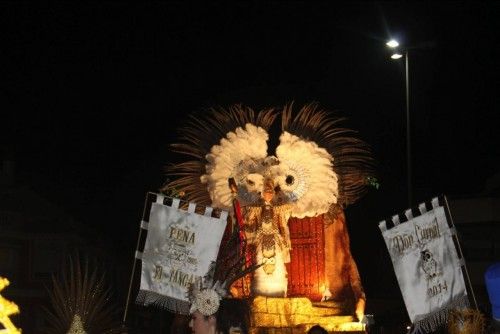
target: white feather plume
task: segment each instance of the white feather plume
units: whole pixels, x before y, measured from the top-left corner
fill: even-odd
[[[214,145],[206,158],[208,162],[206,165],[206,174],[201,176],[201,182],[206,183],[212,202],[212,206],[224,209],[231,209],[233,198],[228,183],[228,178],[234,177],[238,185],[245,180],[247,175],[251,173],[247,168],[238,168],[243,164],[247,164],[252,161],[263,159],[267,156],[267,146],[268,134],[264,129],[248,123],[244,128],[238,127],[234,132],[230,132],[221,140],[219,145]]]
[[[323,148],[319,147],[316,143],[302,139],[285,131],[280,137],[280,143],[276,150],[276,155],[280,162],[278,166],[273,167],[272,171],[275,182],[279,184],[281,190],[288,199],[293,202],[291,215],[298,218],[313,217],[327,212],[331,204],[337,203],[338,197],[338,178],[333,169],[333,157]]]

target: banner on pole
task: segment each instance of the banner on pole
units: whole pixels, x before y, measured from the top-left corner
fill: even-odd
[[[379,227],[390,255],[399,285],[410,319],[414,325],[414,332],[430,332],[435,330],[446,322],[449,310],[458,307],[467,307],[469,303],[462,270],[465,261],[458,253],[453,239],[457,237],[453,224],[448,222],[444,205],[440,205],[438,198],[433,198],[429,206],[424,203],[420,204],[418,215],[414,215],[411,208],[404,213],[405,222],[400,222],[400,215],[394,215],[391,220],[379,222]],[[433,207],[427,211],[427,207]]]
[[[177,313],[188,314],[190,305],[187,294],[190,284],[206,275],[210,268],[211,263],[216,261],[222,237],[226,226],[228,211],[221,211],[220,217],[212,217],[213,208],[207,206],[203,214],[195,213],[196,203],[189,203],[187,210],[179,208],[180,200],[173,198],[170,205],[164,204],[165,196],[156,193],[156,201],[152,203],[149,215],[149,221],[141,221],[141,229],[148,231],[143,251],[136,251],[136,258],[140,259],[142,264],[140,288],[136,302],[145,305],[154,304]]]

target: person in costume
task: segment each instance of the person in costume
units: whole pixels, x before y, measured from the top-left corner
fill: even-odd
[[[241,299],[232,298],[229,289],[235,281],[258,268],[259,266],[251,264],[245,268],[246,259],[244,253],[241,253],[237,246],[239,241],[239,237],[238,233],[232,233],[227,240],[223,239],[220,246],[217,260],[211,263],[209,270],[203,278],[198,278],[189,287],[187,296],[190,303],[190,308],[189,310],[190,318],[188,326],[196,334],[231,334],[248,333],[249,315],[249,310],[246,301]]]
[[[194,334],[244,334],[248,333],[249,314],[246,303],[242,300],[222,297],[227,295],[226,292],[216,287],[194,290],[190,298],[192,302],[190,310],[191,320],[190,318],[189,326]]]
[[[207,288],[194,293],[192,297],[192,305],[190,310],[191,318],[189,324],[189,326],[194,334],[214,334],[218,333],[217,328],[216,314],[219,308],[221,298],[215,290]]]
[[[252,253],[255,253],[255,262],[263,265],[254,272],[252,283],[252,290],[254,294],[279,297],[286,297],[288,280],[285,264],[290,262],[290,255],[291,245],[289,229],[287,223],[290,216],[291,207],[286,204],[279,204],[274,201],[276,189],[273,180],[268,172],[266,172],[267,177],[264,180],[263,192],[258,206],[249,206],[245,208],[245,232],[249,246],[253,248]]]

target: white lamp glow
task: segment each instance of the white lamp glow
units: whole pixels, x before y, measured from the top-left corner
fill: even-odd
[[[385,44],[388,46],[392,48],[398,47],[399,45],[399,43],[395,40],[393,39],[389,41]]]
[[[403,55],[398,53],[396,53],[390,56],[392,57],[390,58],[395,59],[399,59],[403,57]]]

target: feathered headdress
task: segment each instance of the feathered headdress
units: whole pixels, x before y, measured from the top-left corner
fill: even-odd
[[[209,316],[215,314],[218,310],[220,304],[220,300],[226,296],[227,294],[226,290],[217,284],[220,282],[216,282],[214,286],[200,287],[195,283],[192,288],[189,293],[190,293],[189,300],[190,298],[191,305],[189,313],[191,314],[198,310],[202,315]]]
[[[294,117],[292,110],[292,104],[285,106],[283,110],[269,109],[257,113],[247,107],[236,105],[226,109],[214,109],[206,116],[199,117],[191,116],[185,127],[181,131],[181,142],[173,145],[173,150],[191,158],[187,161],[167,168],[167,174],[178,178],[166,185],[185,192],[189,200],[202,204],[231,210],[233,196],[230,189],[227,185],[228,179],[233,178],[237,182],[238,198],[243,205],[255,205],[263,191],[264,183],[271,180],[276,192],[275,201],[292,203],[291,216],[300,218],[327,213],[333,203],[344,207],[353,203],[366,192],[374,173],[374,162],[367,144],[355,137],[355,132],[340,126],[344,119],[335,117],[314,103],[305,105]],[[275,156],[268,153],[269,129],[279,114],[281,118],[281,132]]]

